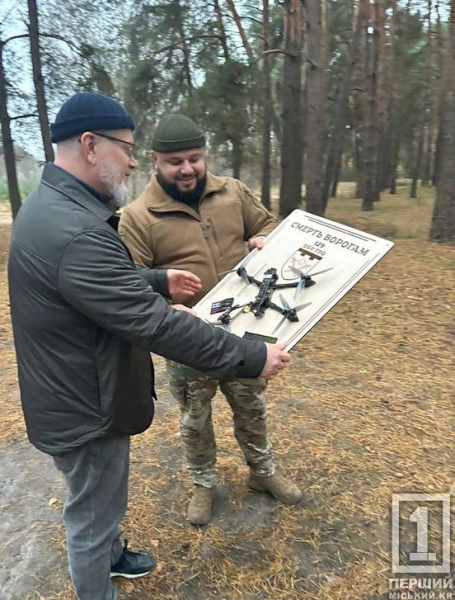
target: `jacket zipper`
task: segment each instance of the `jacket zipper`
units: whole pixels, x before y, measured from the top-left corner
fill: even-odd
[[[206,228],[204,224],[201,219],[200,224],[201,228],[203,233],[203,235],[208,245],[210,245],[209,242],[209,236]]]
[[[210,215],[207,215],[207,229],[212,229],[212,236],[218,251],[219,258],[223,258],[220,245],[218,239],[215,226],[213,221],[211,220]]]

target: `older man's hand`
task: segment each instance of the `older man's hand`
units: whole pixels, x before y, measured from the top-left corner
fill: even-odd
[[[197,312],[194,310],[181,304],[175,304],[170,306],[175,310],[185,312],[191,315],[196,317],[197,316]]]
[[[261,372],[260,376],[268,380],[274,377],[290,363],[290,355],[285,350],[286,345],[282,343],[274,345],[266,343],[267,351],[267,359],[262,372]]]
[[[185,297],[192,297],[202,289],[202,283],[199,277],[188,271],[173,269],[168,269],[167,273],[169,294],[173,299]]]

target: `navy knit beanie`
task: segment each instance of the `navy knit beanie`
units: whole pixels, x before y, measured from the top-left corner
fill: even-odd
[[[131,117],[118,102],[106,96],[100,94],[80,91],[65,101],[56,116],[55,121],[51,126],[52,142],[57,143],[88,131],[105,131],[121,129],[135,130],[135,125]]]

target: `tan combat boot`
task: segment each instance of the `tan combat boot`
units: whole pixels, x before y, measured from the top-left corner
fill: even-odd
[[[283,477],[277,474],[266,477],[260,477],[251,472],[250,473],[248,484],[251,489],[262,492],[269,492],[275,499],[284,504],[295,504],[301,501],[303,497],[302,491],[295,485]]]
[[[194,525],[205,525],[210,521],[212,504],[215,497],[215,488],[208,488],[194,484],[193,495],[188,507],[188,521]]]

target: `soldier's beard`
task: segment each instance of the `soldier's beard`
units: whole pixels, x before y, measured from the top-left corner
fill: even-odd
[[[165,178],[159,169],[157,169],[157,180],[166,193],[173,198],[173,199],[190,205],[196,203],[200,198],[205,188],[207,180],[206,171],[204,174],[197,182],[196,187],[192,190],[182,191],[176,183],[172,183]]]
[[[122,181],[124,175],[124,171],[112,163],[106,162],[102,167],[100,171],[100,180],[106,188],[110,197],[110,201],[105,205],[113,212],[128,204],[131,198],[131,194],[127,184]]]

